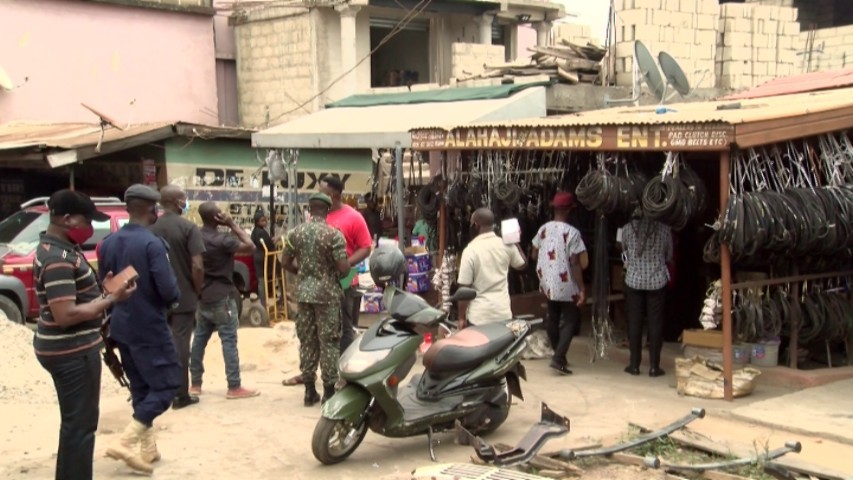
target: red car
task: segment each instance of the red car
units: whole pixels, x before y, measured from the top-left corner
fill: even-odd
[[[21,210],[0,222],[0,268],[3,272],[0,276],[0,308],[10,320],[19,323],[38,316],[39,308],[34,288],[33,263],[40,233],[45,231],[49,223],[47,204],[48,197],[39,197],[22,204]],[[119,229],[130,220],[123,201],[114,197],[92,197],[99,210],[110,216],[108,221],[101,222],[93,221],[94,235],[82,246],[85,256],[94,268],[98,268],[95,247],[106,235]],[[249,257],[237,257],[235,262],[234,281],[241,293],[237,302],[238,308],[238,317],[242,312],[242,297],[257,287],[257,281],[251,273],[253,260]]]

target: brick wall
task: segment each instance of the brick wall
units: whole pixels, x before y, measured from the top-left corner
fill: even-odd
[[[747,3],[760,3],[764,5],[768,5],[798,8],[798,20],[803,30],[813,28],[824,28],[831,27],[835,19],[835,0],[747,0]]]
[[[561,40],[565,40],[572,43],[580,45],[585,45],[590,42],[604,45],[600,38],[592,38],[590,25],[586,25],[570,23],[556,23],[552,29],[552,33],[555,43],[559,45]]]
[[[798,40],[800,32],[800,25],[797,21],[797,8],[759,4],[729,4],[721,5],[719,20],[716,69],[717,85],[722,88],[740,89],[752,87],[777,77],[788,76],[800,71],[797,67]]]
[[[237,50],[237,71],[239,98],[239,114],[240,124],[245,127],[264,126],[268,114],[271,124],[278,124],[313,111],[313,101],[303,108],[298,108],[300,104],[311,99],[315,91],[313,76],[317,74],[316,63],[314,59],[311,16],[307,9],[281,8],[267,8],[253,14],[253,18],[235,26]]]
[[[480,73],[484,71],[484,64],[501,64],[505,62],[505,47],[500,45],[491,45],[468,43],[453,43],[451,47],[451,76],[458,79],[468,77]]]
[[[617,0],[616,5],[617,14],[615,39],[616,75],[617,85],[630,86],[632,82],[634,41],[641,40],[655,58],[660,51],[666,51],[678,61],[691,84],[695,85],[706,71],[713,76],[716,50],[716,42],[719,14],[719,6],[716,0]],[[707,74],[702,86],[711,86]]]
[[[801,31],[798,40],[798,49],[800,54],[797,65],[800,71],[807,72],[834,70],[853,66],[853,25],[842,27],[826,28],[813,31],[812,39],[809,31]]]

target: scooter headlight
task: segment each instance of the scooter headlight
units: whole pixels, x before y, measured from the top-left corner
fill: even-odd
[[[349,374],[357,374],[367,369],[386,358],[390,353],[392,349],[386,349],[369,351],[365,351],[357,349],[348,349],[340,359],[339,368],[341,372]]]

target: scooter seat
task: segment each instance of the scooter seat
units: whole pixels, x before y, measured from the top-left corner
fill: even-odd
[[[484,325],[470,327],[461,330],[449,338],[442,339],[434,342],[424,355],[423,363],[427,371],[432,373],[451,372],[465,370],[476,366],[504,349],[514,341],[515,337],[511,330],[503,323],[492,323]]]

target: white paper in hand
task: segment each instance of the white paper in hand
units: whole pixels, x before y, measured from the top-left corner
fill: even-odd
[[[520,229],[520,225],[517,219],[513,218],[501,221],[501,230],[503,242],[508,245],[520,243],[520,237],[521,233]]]

